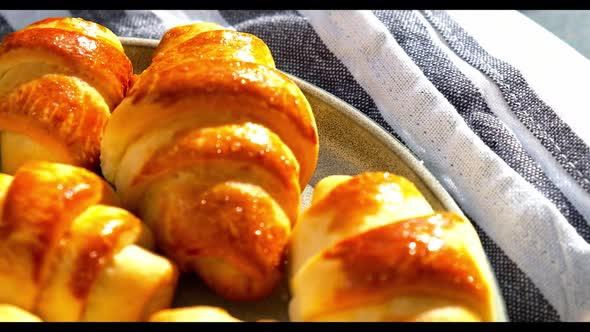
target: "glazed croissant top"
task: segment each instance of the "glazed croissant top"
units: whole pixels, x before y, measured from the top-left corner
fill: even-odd
[[[116,207],[117,199],[110,187],[96,175],[84,169],[61,164],[42,162],[29,162],[19,168],[14,176],[0,174],[0,303],[11,304],[37,315],[47,321],[137,321],[146,319],[151,313],[170,305],[177,279],[177,268],[165,258],[151,253],[138,245],[149,246],[153,245],[150,233],[136,217],[124,210]]]
[[[274,133],[285,143],[295,156],[300,167],[299,183],[303,187],[310,179],[317,163],[318,149],[318,139],[315,121],[308,102],[300,90],[287,76],[276,69],[270,51],[264,42],[255,36],[227,29],[212,23],[199,23],[172,28],[164,35],[154,55],[152,63],[137,79],[127,97],[118,108],[106,130],[101,157],[103,173],[108,180],[115,184],[118,190],[131,191],[136,177],[141,176],[142,167],[162,144],[169,140],[174,133],[191,128],[250,122],[262,125]],[[156,129],[161,133],[158,138],[143,134]],[[134,196],[131,192],[122,196]]]
[[[47,18],[29,25],[22,29],[6,35],[0,45],[0,71],[3,75],[0,84],[0,96],[5,95],[17,86],[47,74],[62,74],[79,78],[95,88],[101,94],[109,108],[114,108],[123,98],[129,85],[132,72],[132,64],[125,54],[122,45],[116,35],[104,26],[83,19],[66,17],[67,18]]]
[[[0,323],[3,322],[41,322],[40,318],[14,305],[0,304]]]
[[[0,45],[0,118],[2,171],[12,175],[19,166],[28,160],[36,159],[71,164],[98,171],[99,164],[100,144],[104,128],[110,116],[110,112],[124,97],[130,84],[132,66],[118,38],[104,26],[78,18],[48,18],[32,24],[21,30],[6,35]]]
[[[156,312],[149,317],[148,321],[151,322],[238,322],[242,321],[229,314],[225,309],[219,307],[203,305],[196,305],[198,306],[184,307],[180,308],[166,309]]]
[[[292,297],[289,308],[292,321],[493,321],[502,319],[502,308],[498,301],[499,293],[478,236],[472,225],[460,215],[449,212],[435,212],[414,185],[406,179],[386,172],[369,172],[353,176],[330,176],[320,181],[316,186],[311,206],[304,213],[292,234],[290,282]]]
[[[148,320],[150,322],[243,322],[243,321],[231,315],[228,311],[223,308],[209,305],[195,305],[193,306],[165,309],[152,314]],[[279,322],[273,319],[268,319],[262,318],[255,321],[258,322]]]
[[[154,230],[159,248],[186,272],[196,271],[207,285],[226,298],[236,300],[253,300],[268,295],[281,279],[284,263],[283,257],[292,226],[298,218],[301,188],[309,181],[317,164],[318,140],[316,124],[308,101],[293,81],[275,68],[273,58],[266,44],[256,36],[227,29],[215,24],[198,23],[174,28],[166,32],[156,51],[151,65],[137,77],[132,88],[113,114],[106,128],[102,143],[101,156],[103,174],[116,188],[125,206],[137,214]]]

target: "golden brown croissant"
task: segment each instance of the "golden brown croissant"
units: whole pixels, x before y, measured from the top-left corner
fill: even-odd
[[[315,121],[308,102],[295,83],[275,68],[272,56],[264,42],[252,35],[225,29],[215,24],[199,23],[170,29],[164,36],[156,51],[152,64],[138,77],[128,95],[117,108],[107,125],[102,143],[101,158],[103,174],[117,189],[126,207],[138,214],[155,232],[159,247],[185,271],[196,271],[209,286],[226,298],[252,300],[269,294],[281,278],[284,252],[291,228],[298,216],[301,189],[313,175],[318,156],[318,139]]]
[[[6,35],[0,46],[0,137],[2,172],[12,174],[27,160],[42,160],[70,164],[98,171],[99,167],[100,141],[111,111],[124,97],[129,86],[132,73],[132,66],[119,40],[110,30],[96,23],[76,18],[48,18],[32,24],[21,30]]]
[[[196,306],[164,309],[152,314],[148,320],[150,322],[243,322],[243,321],[231,315],[224,309],[219,307],[204,305],[194,305]],[[279,322],[273,319],[259,319],[255,322]]]
[[[40,318],[16,306],[12,305],[4,304],[0,304],[0,322],[41,322]]]
[[[19,168],[13,177],[5,174],[0,174],[0,303],[12,304],[37,315],[47,321],[135,321],[147,319],[150,314],[170,305],[177,280],[177,269],[171,262],[138,246],[150,238],[143,233],[141,221],[125,210],[112,206],[118,202],[111,188],[96,175],[82,168],[61,164],[31,161]]]
[[[148,320],[150,322],[240,322],[242,321],[231,315],[224,309],[217,307],[201,305],[199,306],[195,306],[169,309],[165,309],[157,312],[151,315]]]
[[[311,206],[303,213],[292,234],[290,282],[292,297],[289,307],[290,319],[295,321],[498,321],[501,309],[497,301],[498,292],[477,233],[471,224],[461,216],[448,212],[434,212],[416,187],[408,179],[384,172],[368,172],[355,176],[330,176],[320,181],[315,188]]]

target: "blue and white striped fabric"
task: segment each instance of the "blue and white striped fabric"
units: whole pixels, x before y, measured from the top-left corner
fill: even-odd
[[[267,43],[273,53],[278,68],[325,89],[363,112],[409,147],[438,178],[475,224],[499,281],[511,321],[590,321],[590,115],[587,98],[590,76],[590,61],[553,35],[515,11],[273,11],[133,10],[91,11],[87,10],[17,11],[2,10],[0,14],[0,35],[19,29],[30,23],[49,16],[73,16],[85,18],[104,25],[120,36],[159,39],[169,27],[199,21],[210,21],[257,35]]]

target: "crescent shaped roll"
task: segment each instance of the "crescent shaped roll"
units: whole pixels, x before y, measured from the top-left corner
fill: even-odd
[[[149,235],[139,219],[128,212],[115,206],[118,202],[109,186],[95,174],[82,168],[61,164],[42,162],[27,162],[12,176],[0,175],[0,302],[17,306],[39,316],[45,321],[144,321],[151,313],[170,306],[177,281],[178,273],[175,265],[163,257],[152,253],[139,246],[140,241],[149,243]]]
[[[495,287],[493,273],[488,264],[478,236],[472,225],[463,217],[455,213],[434,211],[413,184],[405,178],[385,172],[367,172],[354,176],[333,176],[325,178],[317,184],[311,205],[303,214],[293,232],[291,251],[290,283],[292,298],[289,307],[290,319],[294,321],[494,321],[499,319],[500,308],[496,300],[499,292]]]
[[[233,316],[225,309],[218,307],[206,305],[196,305],[194,306],[184,307],[165,309],[152,314],[148,320],[150,322],[245,322]],[[279,322],[273,319],[259,319],[255,322]]]
[[[273,58],[266,44],[256,36],[227,29],[213,23],[198,23],[173,28],[166,32],[155,52],[151,65],[138,76],[127,96],[116,109],[106,127],[101,150],[102,173],[116,188],[125,207],[138,214],[154,232],[158,247],[185,272],[196,272],[206,284],[223,297],[234,300],[255,300],[270,294],[283,275],[285,249],[293,226],[298,218],[301,189],[308,182],[316,167],[318,155],[318,141],[316,124],[309,104],[297,85],[275,67]]]
[[[0,142],[1,172],[12,174],[29,159],[63,163],[79,166],[98,172],[100,161],[100,144],[105,126],[109,119],[111,111],[123,99],[131,82],[132,66],[119,40],[110,30],[96,23],[77,18],[48,18],[6,35],[0,44]]]
[[[148,320],[150,322],[240,322],[242,321],[231,315],[224,309],[218,307],[202,305],[197,306],[185,307],[181,308],[165,309],[152,314]]]

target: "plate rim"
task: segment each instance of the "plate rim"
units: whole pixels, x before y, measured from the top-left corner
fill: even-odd
[[[387,148],[391,149],[401,160],[407,164],[424,183],[448,211],[459,214],[473,225],[472,221],[468,219],[451,195],[434,175],[413,152],[389,132],[372,119],[357,108],[331,93],[305,80],[287,72],[278,69],[296,83],[301,90],[337,110],[341,115],[345,116],[370,133],[381,143]],[[492,271],[493,275],[492,280],[493,286],[498,295],[495,299],[498,311],[496,319],[501,322],[509,322],[508,318],[506,304],[494,269],[486,252],[485,254],[487,264]],[[119,39],[123,46],[128,45],[136,47],[142,47],[154,49],[158,46],[160,40],[147,38],[118,36]]]

